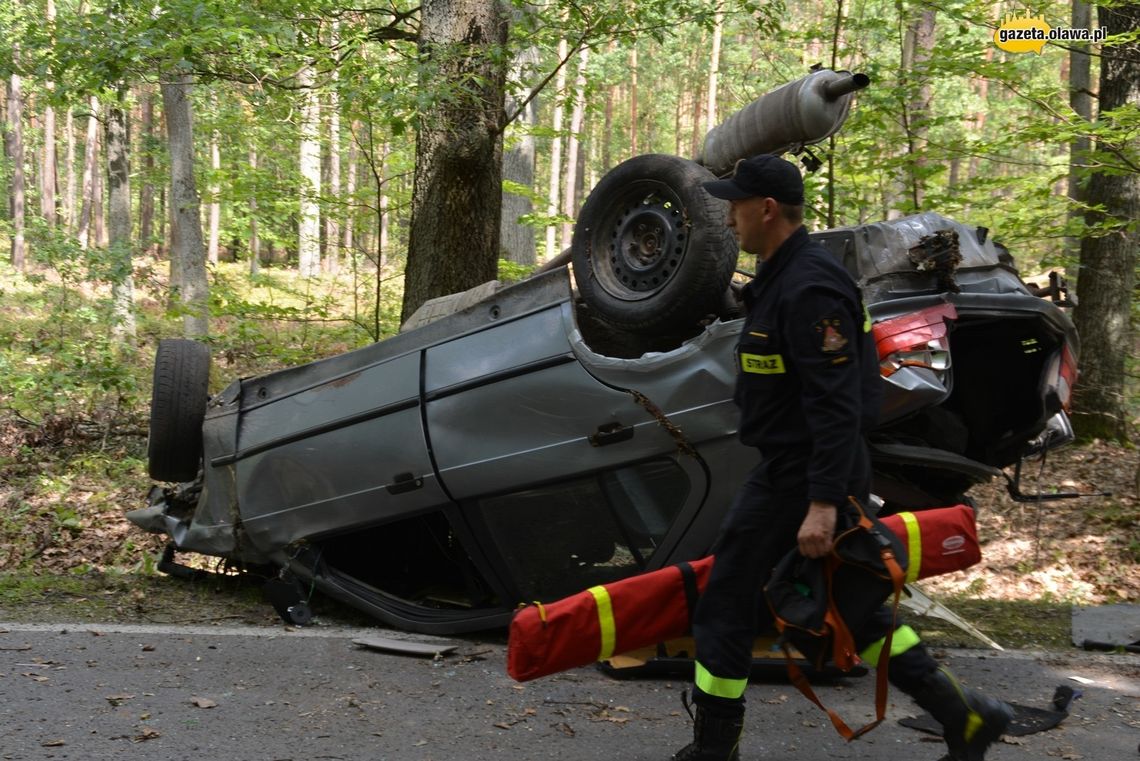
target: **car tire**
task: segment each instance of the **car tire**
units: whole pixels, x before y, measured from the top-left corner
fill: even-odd
[[[704,317],[719,313],[739,255],[736,240],[726,225],[727,202],[711,197],[700,184],[717,178],[708,170],[692,161],[669,155],[647,154],[628,159],[607,173],[597,184],[582,207],[572,240],[571,253],[576,283],[583,300],[603,320],[614,327],[639,333],[665,332],[697,325]]]
[[[148,471],[151,477],[158,481],[181,482],[193,480],[198,473],[202,446],[202,430],[208,399],[210,356],[208,347],[200,342],[184,339],[163,339],[159,343],[155,358],[148,444]]]

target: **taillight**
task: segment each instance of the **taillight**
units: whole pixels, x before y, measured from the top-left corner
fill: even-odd
[[[920,367],[943,371],[949,368],[950,361],[947,320],[957,319],[957,311],[952,304],[944,303],[909,314],[875,323],[872,331],[880,360],[880,372],[885,377],[889,377],[903,367]]]
[[[1069,412],[1072,390],[1078,376],[1077,362],[1070,348],[1067,344],[1062,347],[1060,364],[1057,383],[1058,396],[1065,411]]]

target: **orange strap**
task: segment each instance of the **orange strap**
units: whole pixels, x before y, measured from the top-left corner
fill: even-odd
[[[838,734],[848,741],[854,740],[879,725],[885,719],[888,688],[888,669],[893,636],[896,627],[898,606],[905,581],[905,574],[889,546],[881,549],[881,557],[891,576],[893,589],[892,616],[890,629],[884,639],[876,667],[875,720],[853,731],[834,710],[826,707],[815,694],[801,670],[795,663],[785,642],[782,646],[786,659],[789,676],[793,684],[811,701],[828,715]],[[828,584],[829,605],[828,618],[832,624],[834,632],[833,658],[837,663],[848,662],[847,654],[854,654],[853,637],[831,599],[831,573],[836,565],[829,563]],[[860,509],[860,526],[869,531],[874,526]]]

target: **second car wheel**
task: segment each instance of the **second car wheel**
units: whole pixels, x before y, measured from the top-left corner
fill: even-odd
[[[726,225],[727,204],[710,196],[700,184],[717,178],[706,169],[690,160],[668,155],[647,154],[629,159],[606,174],[592,191],[581,210],[572,241],[572,258],[576,282],[583,299],[604,321],[619,328],[640,333],[667,331],[696,325],[705,316],[718,313],[735,267],[738,251],[736,240]]]
[[[155,480],[180,482],[192,480],[198,473],[202,444],[202,430],[208,398],[210,355],[208,347],[199,342],[186,339],[164,339],[159,342],[154,365],[152,397],[148,445],[148,472]]]

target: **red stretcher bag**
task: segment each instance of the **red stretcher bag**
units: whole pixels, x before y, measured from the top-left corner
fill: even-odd
[[[535,603],[519,609],[510,624],[506,670],[512,678],[521,682],[607,659],[613,655],[681,636],[688,632],[696,600],[707,584],[713,561],[711,556],[689,563],[682,563],[608,584],[597,586],[550,604]]]
[[[905,545],[908,559],[906,577],[907,583],[922,579],[967,568],[981,561],[981,555],[973,509],[964,504],[950,507],[928,509],[914,512],[905,512],[879,518]]]

